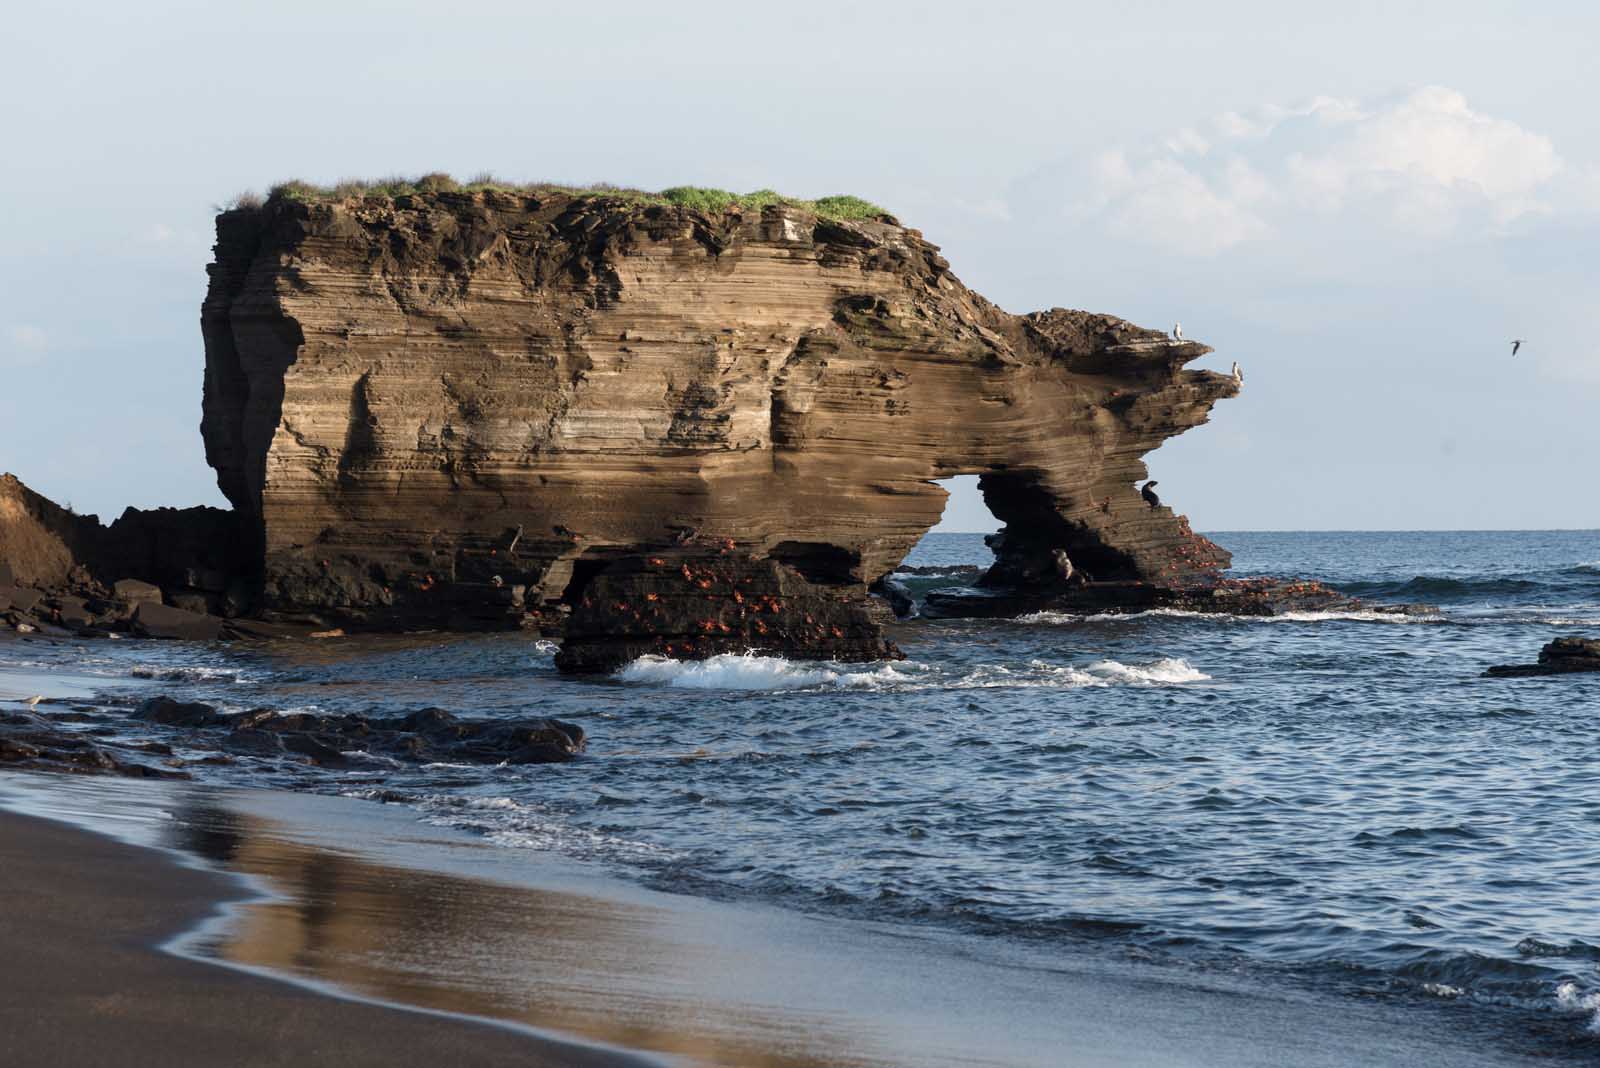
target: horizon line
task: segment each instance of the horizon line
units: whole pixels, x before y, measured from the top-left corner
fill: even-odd
[[[1221,528],[1199,531],[1203,534],[1303,533],[1311,534],[1358,533],[1593,533],[1600,534],[1600,527],[1487,528],[1458,528],[1439,527],[1435,528]],[[984,530],[945,530],[931,529],[923,534],[988,534],[997,532],[1001,527]]]

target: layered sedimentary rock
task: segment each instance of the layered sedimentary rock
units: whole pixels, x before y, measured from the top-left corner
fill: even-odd
[[[203,439],[221,487],[243,518],[261,567],[264,608],[368,625],[507,624],[571,609],[565,664],[595,669],[647,650],[692,657],[738,645],[853,660],[885,654],[867,593],[939,518],[947,495],[933,480],[976,473],[989,508],[1007,527],[989,584],[1072,592],[1070,580],[1196,588],[1214,585],[1228,555],[1135,492],[1150,449],[1205,420],[1214,402],[1237,392],[1233,377],[1183,368],[1210,349],[1103,315],[1063,310],[1012,316],[962,285],[933,245],[890,218],[835,222],[786,204],[714,215],[618,198],[476,192],[305,203],[282,199],[223,214],[202,322],[206,345]]]

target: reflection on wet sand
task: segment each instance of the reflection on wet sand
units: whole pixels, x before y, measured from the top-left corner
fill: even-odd
[[[752,966],[737,946],[699,944],[674,936],[662,911],[568,892],[496,884],[439,873],[398,868],[285,839],[271,823],[226,807],[212,791],[192,788],[180,794],[165,844],[266,883],[275,898],[240,905],[227,923],[187,950],[229,962],[339,987],[361,996],[444,1011],[494,1018],[616,1046],[671,1055],[702,1065],[780,1068],[887,1064],[866,1050],[872,1040],[828,1019],[705,997],[705,976],[733,965]]]

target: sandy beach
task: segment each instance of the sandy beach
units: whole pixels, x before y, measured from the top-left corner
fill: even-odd
[[[568,1068],[639,1065],[652,1062],[548,1041],[508,1029],[324,996],[301,987],[164,953],[154,947],[208,917],[220,901],[239,898],[242,888],[235,878],[178,866],[171,858],[51,821],[0,813],[0,914],[0,1063],[18,1066],[211,1066],[515,1064]]]
[[[1068,956],[1003,944],[654,893],[415,824],[390,806],[302,795],[16,773],[0,782],[0,890],[9,904],[0,920],[0,971],[6,990],[0,1061],[31,1065],[212,1065],[486,1064],[603,1065],[659,1063],[786,1068],[832,1065],[1327,1065],[1463,1066],[1547,1063],[1477,1042],[1469,1014],[1422,1017],[1381,1003],[1365,1004]],[[125,840],[84,831],[92,824]]]

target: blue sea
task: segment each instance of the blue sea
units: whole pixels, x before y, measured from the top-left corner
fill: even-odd
[[[564,679],[552,668],[553,645],[521,635],[368,639],[246,649],[131,642],[0,643],[0,669],[90,673],[108,703],[160,692],[243,710],[406,711],[434,704],[466,716],[549,715],[581,723],[591,735],[588,755],[565,766],[370,765],[340,771],[266,760],[195,768],[205,780],[379,799],[510,850],[547,851],[591,862],[660,890],[910,925],[938,925],[1080,952],[1248,975],[1337,997],[1372,997],[1468,1012],[1515,1040],[1583,1056],[1600,1054],[1600,675],[1502,680],[1481,677],[1491,663],[1531,662],[1552,637],[1600,634],[1600,532],[1220,533],[1210,536],[1234,554],[1234,574],[1310,577],[1377,604],[1428,603],[1438,612],[1401,615],[1363,611],[1246,619],[1167,611],[1092,617],[1047,613],[1011,620],[912,620],[893,629],[906,661],[859,665],[804,663],[750,655],[692,663],[647,658],[602,681]],[[905,563],[951,571],[912,580],[917,591],[972,580],[962,567],[990,562],[981,534],[929,534]],[[139,727],[163,739],[185,753],[181,734]]]

